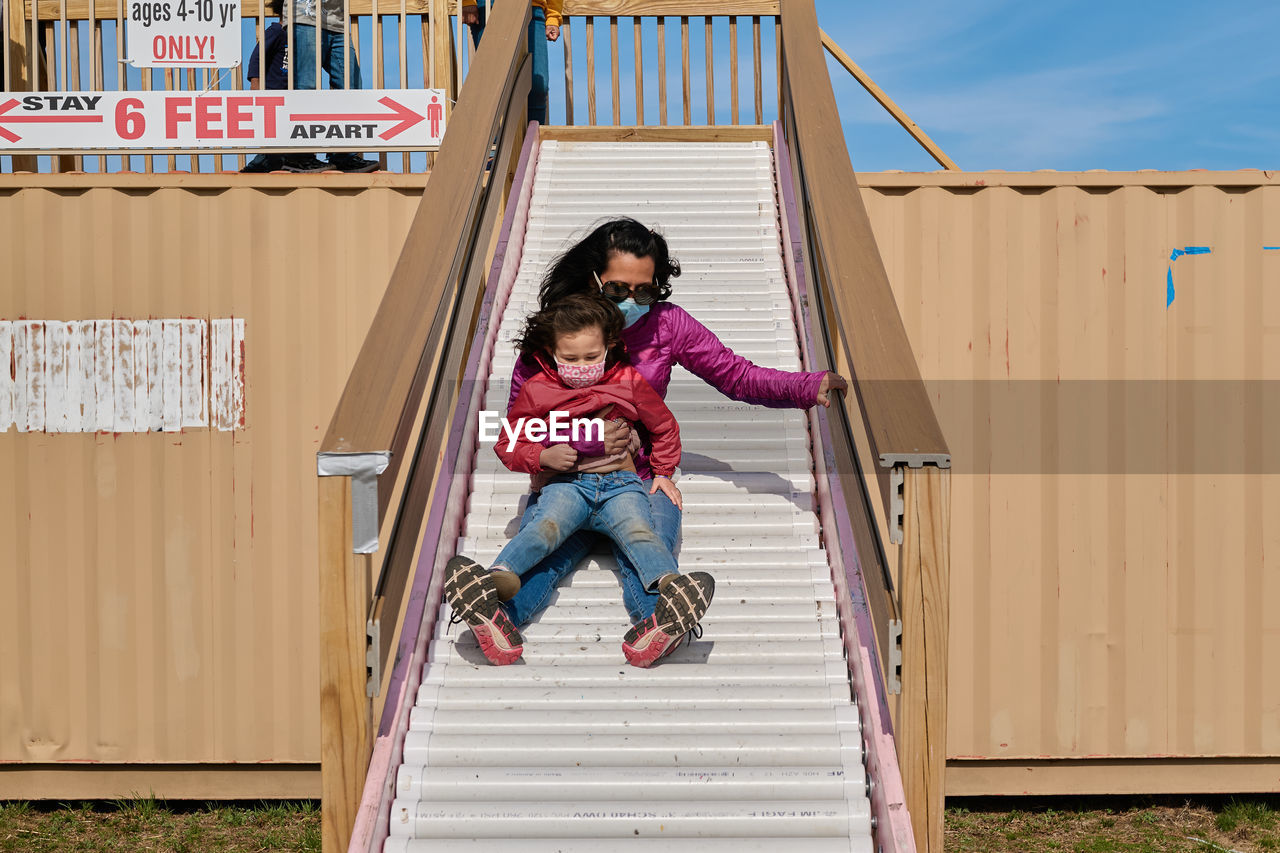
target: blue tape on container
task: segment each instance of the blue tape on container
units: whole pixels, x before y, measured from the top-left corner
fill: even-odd
[[[1169,259],[1170,263],[1167,270],[1166,309],[1174,302],[1175,294],[1172,273],[1172,262],[1184,255],[1202,255],[1211,253],[1211,247],[1201,246],[1187,246],[1181,249],[1173,249]]]

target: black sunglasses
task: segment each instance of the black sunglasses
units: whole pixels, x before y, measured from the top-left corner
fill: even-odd
[[[616,303],[620,303],[629,298],[634,298],[637,305],[650,305],[658,301],[660,293],[655,284],[644,284],[632,285],[622,282],[611,281],[602,282],[597,274],[592,273],[600,286],[602,295]]]

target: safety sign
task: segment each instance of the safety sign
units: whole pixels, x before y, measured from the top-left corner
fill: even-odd
[[[230,68],[241,62],[241,33],[240,0],[129,0],[126,28],[126,46],[128,61],[138,67]]]
[[[0,152],[39,150],[288,148],[329,151],[424,150],[438,147],[445,129],[443,90],[395,90],[313,90],[72,92],[0,93]]]

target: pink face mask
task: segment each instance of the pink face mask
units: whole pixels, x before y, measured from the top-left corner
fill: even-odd
[[[605,372],[605,361],[593,364],[565,364],[557,362],[557,370],[560,377],[565,384],[572,388],[578,389],[587,387],[597,383],[602,379]]]

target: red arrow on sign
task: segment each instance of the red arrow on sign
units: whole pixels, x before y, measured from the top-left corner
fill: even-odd
[[[12,99],[0,105],[0,125],[6,123],[101,123],[104,117],[100,115],[70,115],[66,116],[44,115],[27,116],[21,115],[3,115],[20,103],[17,99]],[[0,137],[12,143],[20,141],[21,137],[5,128],[0,126]]]
[[[390,113],[376,114],[292,114],[288,117],[293,121],[352,121],[356,120],[373,121],[398,121],[398,124],[379,134],[380,138],[387,140],[405,131],[424,120],[425,116],[419,114],[389,97],[383,97],[378,102],[394,111]]]

